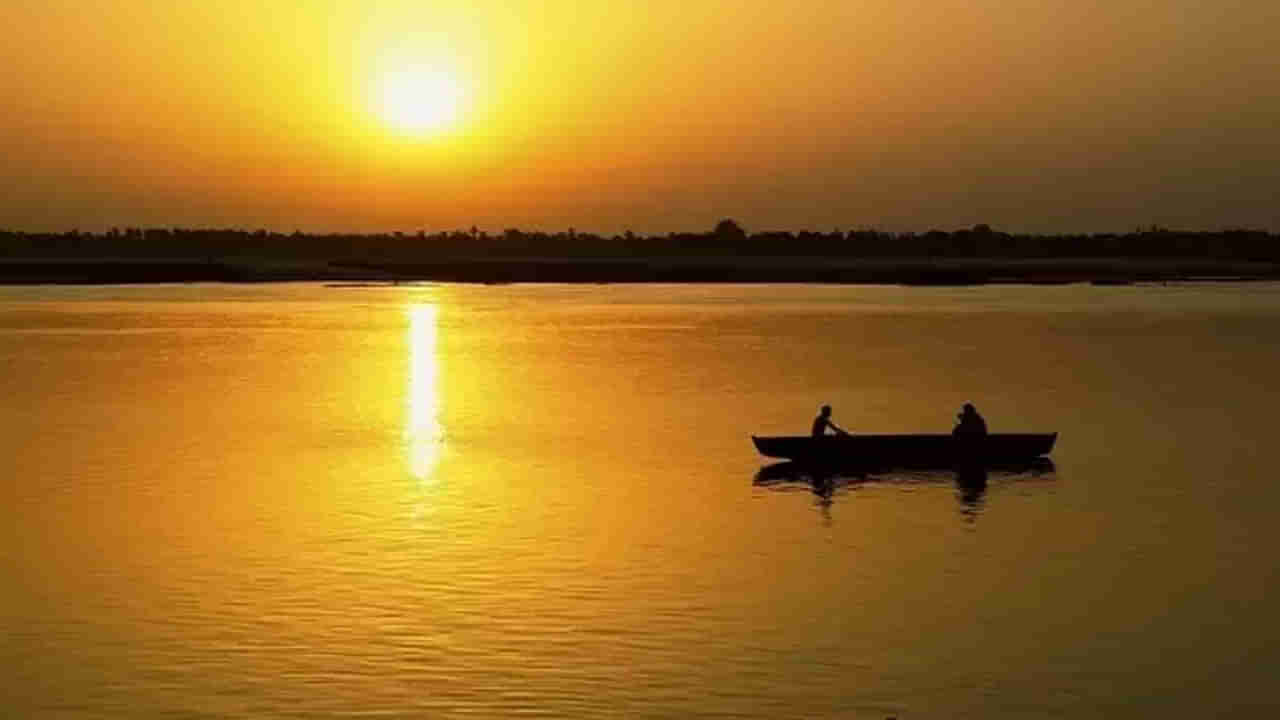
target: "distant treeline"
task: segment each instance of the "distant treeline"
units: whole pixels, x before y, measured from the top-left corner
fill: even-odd
[[[236,258],[262,258],[336,261],[419,262],[458,258],[523,258],[724,257],[728,256],[866,258],[1185,258],[1280,262],[1280,235],[1260,230],[1230,230],[1210,232],[1186,232],[1154,227],[1123,233],[1060,235],[1008,234],[982,224],[966,230],[899,233],[864,230],[821,232],[747,232],[733,220],[722,221],[710,232],[644,236],[628,233],[612,236],[567,231],[558,233],[530,232],[513,229],[494,234],[475,229],[433,233],[329,234],[284,233],[230,229],[116,229],[103,233],[44,233],[0,232],[0,259],[157,258],[214,261]]]

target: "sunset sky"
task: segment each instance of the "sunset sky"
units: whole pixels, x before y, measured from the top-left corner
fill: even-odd
[[[1280,7],[1276,0],[797,0],[539,0],[0,0],[2,92],[0,227],[31,230],[102,229],[115,225],[264,227],[281,230],[431,230],[462,227],[657,232],[708,228],[724,216],[752,229],[952,229],[984,222],[1003,229],[1034,232],[1125,230],[1152,223],[1187,229],[1280,228]]]

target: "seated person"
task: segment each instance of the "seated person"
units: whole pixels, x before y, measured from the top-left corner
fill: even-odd
[[[985,421],[972,404],[966,403],[963,407],[962,411],[958,416],[959,422],[953,431],[953,435],[962,436],[987,436],[988,430]]]
[[[814,437],[820,437],[825,436],[828,428],[840,435],[849,435],[849,433],[833,423],[830,418],[833,409],[828,405],[824,405],[821,409],[820,413],[813,422],[811,434]]]

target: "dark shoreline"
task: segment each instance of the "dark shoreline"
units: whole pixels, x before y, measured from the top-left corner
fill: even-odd
[[[122,258],[71,260],[0,260],[0,285],[91,285],[110,284],[315,282],[354,283],[387,282],[528,283],[719,283],[872,284],[926,286],[956,286],[994,284],[1072,284],[1122,285],[1135,283],[1280,281],[1280,263],[1171,258],[1118,259],[1114,258],[1013,259],[997,258],[880,258],[764,257],[524,258],[453,258],[424,262],[402,263],[359,260],[320,262],[294,262],[237,257],[205,261]]]

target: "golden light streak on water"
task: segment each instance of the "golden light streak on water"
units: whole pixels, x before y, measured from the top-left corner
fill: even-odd
[[[438,306],[434,304],[418,304],[410,307],[409,342],[410,350],[407,441],[409,469],[413,476],[422,481],[429,480],[440,460],[444,442],[444,434],[440,419],[439,365],[438,344]]]

